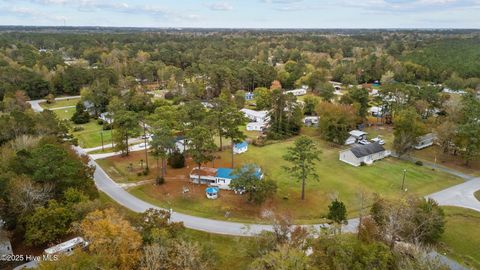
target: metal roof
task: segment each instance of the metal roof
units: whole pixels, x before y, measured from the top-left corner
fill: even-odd
[[[377,143],[370,143],[372,144],[362,145],[356,146],[351,148],[350,151],[358,158],[364,157],[367,156],[385,151],[385,148],[379,144]]]

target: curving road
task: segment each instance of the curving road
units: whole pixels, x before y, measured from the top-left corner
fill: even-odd
[[[273,225],[253,224],[248,224],[210,219],[193,216],[180,213],[172,212],[172,221],[181,222],[188,228],[211,233],[238,236],[254,236],[265,230],[269,231],[273,230]],[[95,166],[94,179],[97,188],[106,194],[118,203],[135,212],[143,212],[150,208],[163,209],[154,205],[144,201],[130,194],[110,178],[107,174],[94,160],[101,156],[96,156],[90,159],[90,164]],[[480,211],[480,202],[476,201],[476,203],[471,200],[471,196],[480,186],[480,178],[476,178],[427,196],[438,201],[440,205],[447,205],[464,207]],[[429,256],[437,257],[441,261],[446,264],[452,269],[462,270],[467,269],[454,261],[446,257],[435,252],[431,252]],[[350,219],[347,224],[342,227],[343,232],[356,232],[359,222],[359,218],[354,219]],[[39,104],[42,100],[36,100],[34,101],[29,101],[34,111],[39,112],[44,110]],[[328,224],[316,224],[314,225],[301,225],[301,226],[317,230],[323,227],[328,227]],[[88,155],[88,151],[79,147],[73,147],[78,154],[84,155]],[[55,99],[59,100],[79,97],[66,97]]]

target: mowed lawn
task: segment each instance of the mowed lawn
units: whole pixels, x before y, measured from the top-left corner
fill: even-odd
[[[76,125],[70,122],[72,126],[71,133],[78,139],[79,145],[84,148],[89,148],[99,146],[101,146],[102,141],[102,137],[101,133],[103,132],[104,146],[111,146],[111,131],[103,131],[102,125],[99,125],[95,119],[90,119],[90,122],[85,124],[80,125]],[[41,106],[46,109],[50,109],[57,115],[60,120],[70,120],[74,113],[76,109],[74,108],[54,109],[57,108],[69,106],[74,106],[78,103],[79,99],[76,99],[61,100],[51,104],[43,103],[42,102]],[[80,127],[84,129],[79,131],[74,131],[75,127]]]
[[[445,232],[440,241],[441,251],[447,254],[446,255],[471,268],[476,269],[480,269],[480,213],[472,210],[454,207],[444,207],[446,218],[446,225]]]
[[[54,101],[56,102],[50,103],[44,102],[40,103],[41,106],[46,109],[52,109],[61,107],[76,106],[76,104],[81,100],[78,98],[72,98],[70,99],[60,100]]]
[[[76,109],[74,108],[66,108],[64,109],[52,110],[58,117],[61,120],[70,120],[73,115],[74,114]]]
[[[152,186],[144,186],[135,188],[131,190],[133,194],[163,207],[172,207],[176,211],[212,218],[260,222],[266,210],[291,215],[298,223],[309,223],[323,221],[332,198],[338,198],[346,203],[349,217],[357,217],[361,203],[360,198],[361,193],[367,196],[366,207],[370,204],[374,193],[390,198],[399,197],[408,194],[423,196],[462,182],[462,180],[454,176],[393,158],[389,158],[376,162],[372,166],[354,167],[337,160],[340,149],[332,146],[313,136],[322,151],[321,160],[316,167],[316,171],[319,176],[317,180],[309,180],[306,187],[306,201],[300,201],[301,183],[289,175],[282,167],[290,165],[281,158],[286,152],[288,147],[293,145],[293,140],[286,141],[262,147],[250,146],[247,153],[235,156],[237,166],[248,163],[255,163],[262,168],[267,178],[277,181],[278,189],[276,196],[262,207],[253,207],[231,198],[230,194],[225,191],[221,192],[222,197],[215,201],[208,200],[203,196],[196,198],[185,198],[181,196],[172,196],[168,188],[156,188]],[[230,166],[230,150],[218,154],[222,158],[215,162],[217,166]],[[403,169],[407,170],[405,182],[407,192],[401,191]],[[224,214],[228,209],[232,209],[232,215],[227,218]],[[237,196],[243,201],[245,197]]]
[[[77,127],[81,127],[84,129],[80,131],[71,132],[77,139],[78,137],[79,146],[86,148],[96,147],[102,145],[102,132],[103,134],[103,138],[104,146],[108,147],[111,146],[111,130],[103,130],[103,126],[98,124],[95,119],[91,119],[89,123],[81,125],[74,125]]]

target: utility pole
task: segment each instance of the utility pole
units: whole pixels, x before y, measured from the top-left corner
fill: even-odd
[[[101,139],[102,149],[102,153],[104,150],[104,142],[103,133],[103,129],[101,132]]]
[[[405,169],[404,168],[403,173],[402,188],[401,187],[402,191],[404,191],[404,187],[406,174],[407,170]]]
[[[148,150],[147,143],[146,128],[146,124],[147,123],[143,122],[144,136],[144,140],[145,154],[146,170],[150,169],[149,168],[148,161]]]

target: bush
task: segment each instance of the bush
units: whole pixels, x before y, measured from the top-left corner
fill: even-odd
[[[415,162],[415,165],[419,166],[423,166],[423,162],[419,160]]]
[[[171,91],[169,91],[165,93],[164,97],[166,100],[170,100],[174,99],[176,95]]]
[[[104,123],[102,129],[105,130],[111,130],[112,129],[112,125],[110,124]]]
[[[159,176],[156,178],[156,183],[157,185],[161,185],[165,183],[165,179],[163,177]]]
[[[105,122],[101,119],[98,119],[97,122],[98,125],[103,125],[104,123]]]
[[[366,166],[366,163],[362,161],[360,164],[360,166]]]
[[[149,168],[145,168],[143,171],[143,175],[145,176],[148,175],[149,171]]]
[[[171,167],[176,169],[185,167],[185,158],[183,154],[177,151],[172,153],[168,160],[168,165],[172,166]]]

